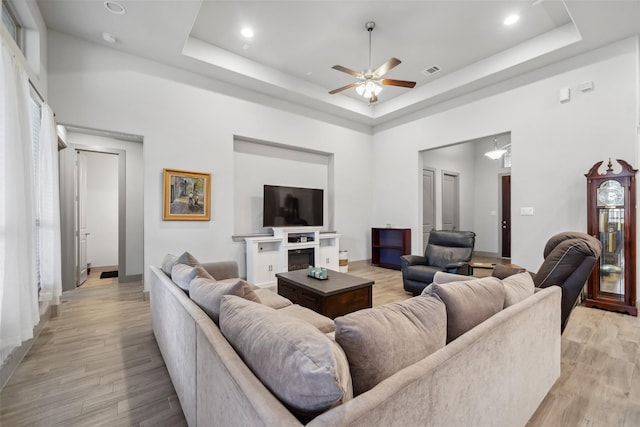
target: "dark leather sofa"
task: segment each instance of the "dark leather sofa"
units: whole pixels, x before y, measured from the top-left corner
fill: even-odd
[[[419,295],[425,287],[432,283],[434,274],[438,271],[457,274],[469,274],[468,264],[471,260],[475,243],[475,233],[470,231],[453,231],[435,230],[430,233],[424,256],[412,255],[405,255],[400,258],[404,289],[414,295]]]

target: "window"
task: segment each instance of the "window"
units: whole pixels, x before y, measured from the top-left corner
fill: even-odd
[[[9,33],[15,41],[18,46],[22,49],[21,42],[21,26],[16,14],[12,12],[6,0],[2,2],[2,21],[4,25],[7,29]]]

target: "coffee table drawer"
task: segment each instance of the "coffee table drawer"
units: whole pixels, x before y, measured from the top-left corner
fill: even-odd
[[[372,307],[372,291],[371,287],[366,287],[339,294],[333,295],[325,298],[322,310],[322,314],[333,319],[333,318],[347,314],[357,310],[368,308]]]
[[[322,302],[322,297],[309,291],[291,285],[281,280],[278,284],[278,293],[282,296],[289,299],[294,303],[311,309],[321,314]]]

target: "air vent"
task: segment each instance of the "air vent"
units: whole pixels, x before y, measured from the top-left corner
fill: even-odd
[[[435,66],[433,66],[422,71],[422,73],[428,76],[437,72],[440,71],[440,67],[433,65]]]

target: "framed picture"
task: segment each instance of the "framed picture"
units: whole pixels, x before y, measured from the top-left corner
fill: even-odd
[[[163,169],[164,181],[164,220],[187,220],[206,221],[210,220],[211,174],[169,169]]]

